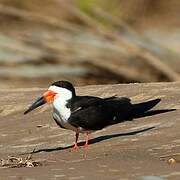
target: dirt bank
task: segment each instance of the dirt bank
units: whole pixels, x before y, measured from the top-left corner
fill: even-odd
[[[151,83],[149,84],[110,85],[100,86],[89,86],[77,88],[78,94],[95,95],[105,97],[114,95],[123,96],[127,96],[131,98],[133,102],[138,102],[160,97],[162,100],[155,109],[177,109],[176,111],[161,113],[136,120],[127,122],[109,127],[101,131],[92,134],[89,148],[87,152],[82,148],[75,152],[69,152],[74,139],[74,133],[70,131],[61,129],[57,127],[51,116],[51,110],[48,105],[25,116],[23,114],[24,109],[44,90],[38,89],[0,90],[0,158],[5,162],[9,156],[14,156],[20,158],[28,157],[28,153],[35,151],[31,160],[40,162],[39,166],[30,168],[26,167],[13,168],[5,167],[0,168],[1,179],[71,179],[125,179],[145,179],[145,176],[157,176],[166,179],[179,179],[180,175],[180,164],[178,163],[180,156],[176,153],[180,153],[180,110],[179,96],[180,88],[180,83]],[[170,165],[166,161],[173,157],[177,162]],[[86,152],[86,158],[83,157]],[[81,138],[83,141],[83,134]],[[167,156],[163,158],[159,157]]]

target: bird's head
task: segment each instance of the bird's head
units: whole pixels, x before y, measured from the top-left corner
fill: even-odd
[[[46,103],[50,103],[54,101],[55,98],[59,98],[61,100],[68,100],[75,96],[76,96],[74,87],[73,86],[70,82],[66,81],[56,81],[49,86],[48,90],[43,93],[43,95],[33,102],[31,106],[23,113],[26,114],[40,106]]]

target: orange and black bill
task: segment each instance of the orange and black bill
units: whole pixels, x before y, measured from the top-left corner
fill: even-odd
[[[55,92],[49,90],[45,92],[42,97],[38,98],[24,113],[25,114],[26,114],[30,112],[40,106],[46,103],[51,102],[53,101],[54,97],[56,94]]]

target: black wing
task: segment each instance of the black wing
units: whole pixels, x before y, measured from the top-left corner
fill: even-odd
[[[72,126],[79,127],[83,128],[87,130],[98,130],[104,128],[104,127],[113,124],[118,122],[116,121],[123,121],[126,117],[128,113],[132,106],[131,102],[130,104],[130,99],[122,97],[123,98],[118,98],[114,96],[113,97],[105,98],[104,99],[96,97],[88,96],[79,96],[72,105],[71,110],[72,108],[72,113],[70,119],[69,117],[68,121]]]
[[[105,101],[109,100],[116,99],[116,96],[112,96],[107,98],[103,98],[91,96],[76,96],[76,98],[71,100],[67,105],[70,109],[71,107],[71,111],[73,112],[77,111],[81,109],[87,108],[88,107],[97,105]]]

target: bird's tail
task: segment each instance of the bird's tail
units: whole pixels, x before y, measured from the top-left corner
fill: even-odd
[[[151,109],[161,101],[162,100],[158,98],[153,100],[152,100],[136,104],[133,104],[132,111],[131,110],[132,114],[131,113],[132,117],[135,117],[140,115],[141,114],[142,114]]]

